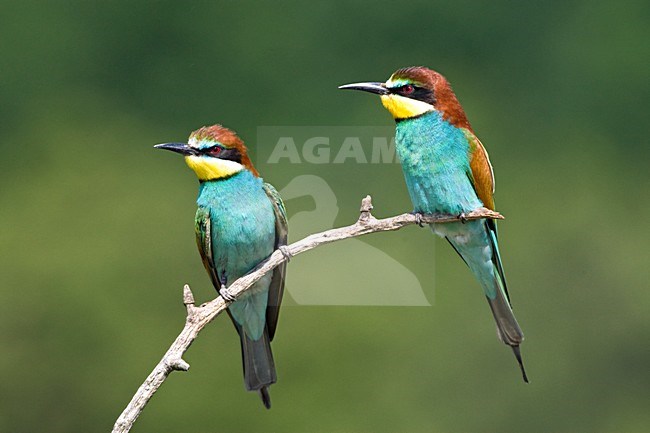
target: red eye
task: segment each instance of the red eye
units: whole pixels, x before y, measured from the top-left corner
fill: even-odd
[[[218,146],[214,146],[209,150],[209,154],[213,156],[217,156],[221,153],[222,149],[222,148]]]
[[[412,94],[414,91],[415,90],[413,85],[408,84],[403,86],[402,85],[401,92],[402,94],[407,95]]]

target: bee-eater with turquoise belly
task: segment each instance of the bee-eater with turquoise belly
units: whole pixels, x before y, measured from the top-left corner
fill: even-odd
[[[447,81],[441,74],[424,67],[408,67],[395,71],[386,83],[372,82],[343,85],[339,88],[365,91],[380,95],[381,102],[396,121],[396,152],[401,163],[409,193],[416,213],[434,214],[438,213],[458,215],[462,218],[465,213],[483,206],[494,211],[494,176],[487,152],[473,131],[461,106]],[[489,218],[455,223],[432,224],[433,231],[448,241],[465,262],[481,284],[497,325],[497,335],[502,342],[511,347],[519,363],[524,381],[528,382],[519,347],[524,337],[512,311],[498,246],[496,223]]]
[[[198,248],[204,264],[214,286],[226,300],[233,300],[227,288],[230,284],[250,271],[280,246],[286,245],[288,232],[286,214],[281,198],[273,186],[263,181],[249,159],[245,145],[234,132],[220,125],[201,128],[191,134],[187,143],[168,143],[154,146],[184,155],[185,162],[196,174],[200,182],[195,227]],[[228,312],[240,337],[246,390],[258,392],[265,406],[269,409],[271,404],[268,387],[276,381],[276,373],[270,343],[275,333],[284,286],[285,268],[284,264],[262,278],[228,307]]]

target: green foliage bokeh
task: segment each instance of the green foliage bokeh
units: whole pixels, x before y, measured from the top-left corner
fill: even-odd
[[[579,1],[541,3],[512,1],[263,3],[209,2],[2,2],[0,9],[0,202],[0,432],[106,432],[183,325],[182,284],[191,283],[200,302],[215,297],[195,248],[193,221],[196,180],[180,159],[151,149],[154,143],[183,140],[191,130],[206,124],[224,123],[253,145],[258,125],[390,125],[392,121],[374,97],[340,93],[335,86],[353,81],[386,79],[397,67],[422,64],[439,70],[450,79],[478,135],[489,150],[497,178],[497,206],[508,219],[500,225],[501,247],[516,312],[527,338],[522,348],[532,383],[524,386],[511,353],[497,341],[489,310],[469,272],[445,243],[416,228],[362,239],[404,264],[419,278],[433,307],[286,307],[282,313],[274,348],[280,381],[271,388],[274,408],[266,412],[255,395],[243,391],[239,344],[225,315],[209,326],[186,354],[191,371],[173,374],[149,404],[133,432],[277,431],[342,432],[643,432],[650,423],[650,348],[648,248],[648,138],[647,123],[650,10],[647,2]],[[376,176],[359,179],[353,169],[336,190],[339,209],[337,226],[354,221],[361,196],[372,193],[379,217],[411,210],[399,169],[376,166]],[[352,290],[363,274],[338,274],[336,261],[323,263],[323,274]],[[299,168],[286,164],[262,174],[280,190]],[[298,200],[286,203],[290,216],[311,205]],[[289,277],[302,271],[298,258],[289,266]]]

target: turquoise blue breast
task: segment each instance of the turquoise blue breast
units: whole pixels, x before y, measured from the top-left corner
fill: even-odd
[[[225,269],[229,284],[249,271],[260,261],[273,252],[275,240],[275,216],[271,203],[263,189],[263,180],[244,170],[226,180],[203,182],[200,187],[197,205],[210,209],[213,258],[218,273]]]
[[[219,275],[226,275],[228,285],[248,272],[275,250],[275,214],[271,203],[263,188],[263,181],[245,170],[227,179],[201,183],[197,204],[210,210],[212,250],[213,254],[212,260]],[[264,329],[269,286],[271,279],[271,275],[267,275],[260,280],[236,302],[229,307],[231,314],[236,322],[243,327],[247,334],[255,340],[260,338]]]
[[[482,206],[470,181],[469,144],[462,130],[450,124],[435,110],[416,118],[403,120],[397,123],[396,132],[396,151],[402,166],[408,190],[416,212],[460,214]]]

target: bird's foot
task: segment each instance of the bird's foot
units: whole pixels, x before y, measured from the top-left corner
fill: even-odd
[[[235,301],[236,299],[231,293],[229,289],[224,285],[222,283],[222,285],[219,290],[219,293],[222,298],[227,302],[231,303]]]
[[[293,256],[286,245],[282,245],[278,247],[278,249],[282,254],[285,258],[287,262],[289,262]]]
[[[461,212],[458,216],[458,218],[462,224],[465,224],[468,220],[464,212]]]
[[[422,213],[418,212],[413,212],[412,215],[414,215],[416,223],[420,228],[423,228],[424,226],[423,221],[423,217]]]

